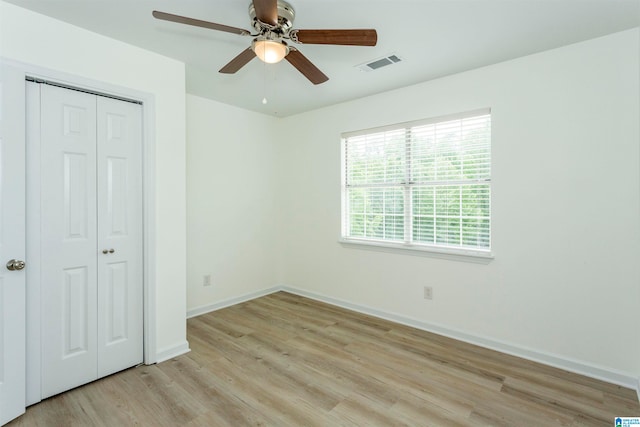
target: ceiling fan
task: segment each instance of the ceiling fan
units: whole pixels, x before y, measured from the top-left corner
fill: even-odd
[[[375,29],[318,29],[314,30],[292,29],[295,13],[293,6],[282,0],[253,0],[249,7],[249,15],[256,34],[244,29],[157,11],[152,13],[155,18],[168,21],[253,37],[252,45],[242,52],[218,71],[222,73],[234,74],[256,56],[266,63],[276,63],[285,59],[314,84],[326,82],[329,78],[301,53],[296,47],[290,46],[285,40],[300,44],[318,44],[364,46],[375,46],[377,42],[377,33]]]

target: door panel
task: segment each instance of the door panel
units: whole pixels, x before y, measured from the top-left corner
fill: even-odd
[[[105,232],[108,238],[119,236],[127,236],[127,197],[128,185],[127,181],[128,173],[128,160],[124,158],[116,158],[110,157],[106,159],[107,163],[107,210],[104,218],[105,222]]]
[[[41,234],[42,358],[42,398],[47,397],[96,379],[97,375],[97,315],[96,310],[97,292],[96,279],[97,275],[96,170],[96,96],[47,85],[41,85],[41,179],[40,186],[42,216],[40,229]]]
[[[63,359],[82,353],[89,351],[89,334],[88,327],[90,306],[89,308],[88,294],[90,285],[86,266],[79,268],[64,269],[64,294],[61,311],[64,317],[63,348]]]
[[[64,239],[71,240],[76,239],[85,240],[88,238],[89,220],[88,216],[89,200],[88,201],[89,193],[87,175],[88,162],[86,153],[63,153],[63,172],[64,180],[63,184],[64,200],[64,210],[65,228]]]
[[[24,132],[25,124],[23,116],[25,105],[19,92],[24,90],[24,77],[13,68],[0,63],[0,251],[0,426],[23,413],[25,404],[25,270],[7,270],[6,263],[12,259],[25,260],[25,157]]]
[[[107,375],[143,362],[143,288],[142,265],[143,261],[142,242],[142,130],[141,126],[142,110],[140,105],[98,96],[98,137],[98,240],[99,244],[98,265],[98,364],[99,376]]]
[[[107,319],[106,326],[105,344],[108,346],[113,345],[128,339],[129,322],[127,310],[126,309],[129,305],[127,291],[129,287],[127,282],[128,274],[127,262],[120,262],[118,263],[108,263],[107,268],[108,274],[105,283],[108,288],[107,291],[108,297],[105,302]]]

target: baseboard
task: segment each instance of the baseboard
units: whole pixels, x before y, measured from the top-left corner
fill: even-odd
[[[608,368],[591,364],[585,362],[527,348],[493,339],[472,334],[462,331],[396,314],[383,311],[369,307],[288,286],[280,286],[278,290],[280,290],[369,315],[409,326],[472,344],[543,364],[622,386],[637,391],[640,401],[640,380],[634,375]]]
[[[190,351],[189,344],[186,340],[180,344],[164,348],[157,351],[156,356],[156,363],[160,363],[170,359],[187,353]]]
[[[215,303],[201,306],[193,308],[187,311],[187,319],[234,305],[270,294],[284,289],[280,286],[276,286],[274,287],[268,288],[228,299]]]

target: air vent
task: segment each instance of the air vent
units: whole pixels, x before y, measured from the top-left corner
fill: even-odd
[[[379,69],[389,65],[395,64],[400,62],[403,60],[395,54],[393,54],[388,56],[376,59],[366,63],[355,66],[362,71],[367,71],[367,72]]]

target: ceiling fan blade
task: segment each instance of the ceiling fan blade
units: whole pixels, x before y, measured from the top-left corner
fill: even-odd
[[[239,70],[256,56],[254,52],[251,48],[247,48],[247,49],[243,51],[222,68],[219,71],[220,73],[231,74],[235,73]]]
[[[255,9],[257,19],[264,23],[272,25],[276,25],[278,21],[277,0],[253,0],[253,4]]]
[[[375,46],[377,42],[377,33],[375,29],[358,29],[334,30],[330,29],[310,30],[300,30],[291,30],[290,36],[293,41],[305,44],[319,44],[342,45],[365,46]]]
[[[301,52],[294,48],[290,48],[289,54],[284,58],[290,63],[308,79],[315,85],[328,81],[328,77],[304,56]]]
[[[250,35],[249,31],[240,28],[228,26],[211,22],[190,18],[172,14],[153,10],[152,15],[157,19],[178,23],[211,29],[221,31],[242,35]]]

